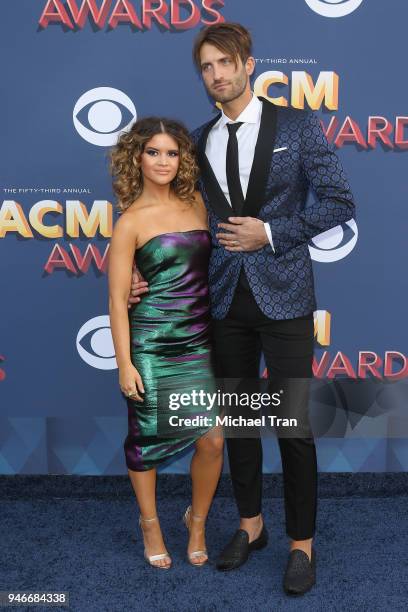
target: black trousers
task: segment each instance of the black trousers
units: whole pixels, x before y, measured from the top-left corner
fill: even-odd
[[[258,378],[261,350],[264,355],[269,375],[290,378],[311,378],[314,338],[313,312],[303,317],[286,320],[272,320],[265,316],[257,305],[250,289],[239,283],[226,318],[214,321],[213,338],[215,353],[215,373],[218,378]],[[279,437],[279,445],[283,470],[286,532],[291,539],[300,540],[311,538],[315,532],[317,500],[317,462],[314,438],[297,438]],[[240,517],[245,518],[253,517],[261,513],[262,497],[262,444],[260,438],[227,438],[227,445],[232,483]]]

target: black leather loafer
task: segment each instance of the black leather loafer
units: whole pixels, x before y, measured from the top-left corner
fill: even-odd
[[[264,548],[267,544],[268,540],[268,534],[265,525],[263,525],[261,532],[257,539],[249,543],[249,537],[247,531],[240,529],[237,530],[232,539],[221,553],[216,562],[216,568],[221,571],[226,571],[236,569],[242,565],[247,561],[250,552]]]
[[[308,555],[300,549],[295,549],[291,551],[288,561],[284,577],[283,584],[284,591],[289,595],[302,595],[312,588],[316,581],[316,557],[314,549],[312,547],[311,558],[310,562]]]

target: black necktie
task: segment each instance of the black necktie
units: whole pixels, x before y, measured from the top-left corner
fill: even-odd
[[[243,122],[237,122],[235,123],[227,123],[229,135],[227,147],[226,162],[226,172],[227,182],[231,204],[236,215],[240,216],[242,212],[244,204],[244,198],[241,185],[239,171],[238,143],[237,136],[237,132]]]

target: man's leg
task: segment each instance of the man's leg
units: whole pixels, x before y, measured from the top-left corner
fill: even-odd
[[[259,436],[252,438],[227,438],[227,444],[232,482],[240,516],[240,527],[217,559],[217,569],[222,570],[236,569],[246,561],[250,552],[266,545],[268,536],[261,514],[262,492],[262,445]],[[228,378],[259,379],[260,345],[259,335],[254,330],[254,316],[259,317],[253,306],[253,299],[249,291],[239,285],[227,316],[224,320],[214,322],[215,369],[217,377]]]
[[[260,438],[238,438],[228,437],[226,441],[233,489],[241,519],[240,528],[248,530],[250,541],[257,537],[262,526],[260,521],[262,488],[262,446]],[[214,322],[215,371],[217,378],[234,378],[255,379],[259,378],[260,344],[256,334],[243,322],[229,316],[222,320]],[[247,519],[259,519],[252,521]]]
[[[287,533],[292,540],[291,549],[298,548],[305,551],[310,559],[312,538],[315,532],[317,500],[317,464],[315,444],[312,437],[298,438],[280,437],[279,441],[282,463],[284,486],[286,526]],[[289,320],[265,322],[259,330],[269,376],[283,378],[311,378],[314,340],[313,313],[307,316]],[[303,410],[307,410],[306,402]]]

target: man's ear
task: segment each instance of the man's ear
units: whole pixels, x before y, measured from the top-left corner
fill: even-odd
[[[252,76],[253,72],[254,73],[256,65],[255,59],[253,56],[249,56],[245,64],[245,68],[248,75],[248,76]]]

